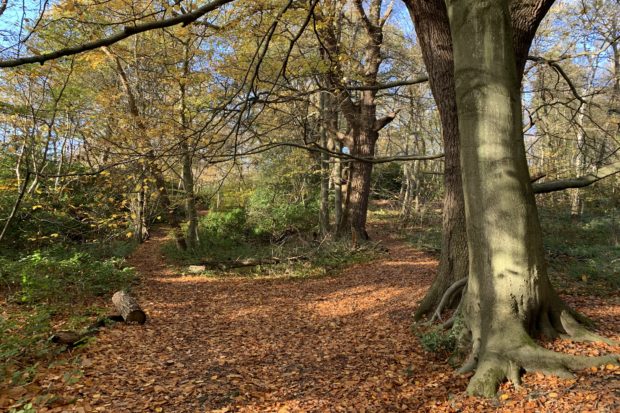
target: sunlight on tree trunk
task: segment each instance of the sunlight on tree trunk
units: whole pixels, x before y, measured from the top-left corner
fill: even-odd
[[[542,333],[551,337],[563,332],[582,339],[585,333],[576,323],[553,289],[547,277],[540,225],[526,161],[522,132],[520,86],[516,68],[508,1],[447,0],[454,49],[455,79],[461,143],[461,162],[463,174],[469,255],[469,279],[462,306],[464,324],[471,333],[472,355],[463,370],[477,369],[468,386],[468,393],[486,396],[495,394],[498,384],[507,377],[517,383],[520,368],[567,376],[569,370],[616,361],[614,356],[593,358],[568,356],[542,349],[533,342],[531,335]]]

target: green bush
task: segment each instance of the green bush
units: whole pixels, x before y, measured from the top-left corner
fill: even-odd
[[[416,334],[422,346],[427,352],[434,353],[441,356],[447,356],[451,354],[455,351],[457,343],[457,339],[453,328],[447,331],[439,326],[435,326],[424,332],[417,331]]]
[[[255,235],[263,235],[267,234],[272,235],[277,234],[287,229],[292,228],[302,231],[307,231],[316,227],[318,222],[319,206],[318,200],[316,197],[303,201],[294,202],[296,201],[281,195],[271,193],[268,188],[258,188],[252,195],[249,200],[248,207],[248,221]]]
[[[571,220],[568,207],[564,214],[544,209],[540,211],[545,246],[549,253],[551,269],[569,275],[575,280],[600,282],[615,288],[620,287],[620,249],[617,244],[617,231],[620,231],[620,218],[612,213],[592,209],[577,221]]]
[[[0,373],[0,382],[10,377],[12,384],[20,384],[30,381],[35,372],[36,364],[39,360],[50,357],[59,350],[52,347],[48,339],[50,328],[50,317],[49,312],[42,308],[36,308],[31,312],[20,317],[6,318],[0,317]]]
[[[123,268],[123,259],[113,258],[99,261],[89,254],[82,252],[67,252],[56,250],[47,250],[30,254],[17,261],[4,258],[0,258],[0,283],[8,289],[12,300],[20,303],[33,305],[38,304],[45,304],[55,306],[69,306],[96,296],[100,296],[113,290],[127,288],[133,279],[133,270],[129,268]]]
[[[215,211],[210,212],[204,217],[200,219],[199,228],[203,235],[203,239],[211,240],[218,239],[241,239],[246,231],[247,221],[247,216],[245,210],[241,208],[236,208],[232,210],[223,212]]]

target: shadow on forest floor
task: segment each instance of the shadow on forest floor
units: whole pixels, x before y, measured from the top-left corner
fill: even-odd
[[[388,233],[378,234],[390,252],[374,262],[351,266],[338,276],[299,280],[283,279],[213,278],[177,275],[164,263],[160,248],[166,237],[160,231],[133,254],[129,262],[141,273],[142,283],[135,294],[150,318],[144,326],[117,326],[104,330],[93,344],[79,351],[82,379],[70,384],[58,379],[69,367],[61,366],[43,371],[34,383],[59,397],[46,411],[172,412],[221,411],[451,411],[477,409],[514,411],[515,407],[527,408],[533,402],[539,411],[581,411],[593,403],[613,411],[614,394],[606,396],[598,389],[607,378],[603,372],[582,373],[579,382],[528,376],[523,383],[539,391],[533,398],[503,386],[509,396],[498,400],[481,400],[463,396],[468,377],[455,377],[450,366],[423,350],[411,331],[411,313],[434,277],[437,262],[433,256],[414,250]],[[618,314],[620,307],[609,300],[590,301],[578,297],[576,304],[589,315],[605,323],[605,332],[619,338]],[[570,403],[579,410],[566,410],[556,396],[569,386],[581,398]]]

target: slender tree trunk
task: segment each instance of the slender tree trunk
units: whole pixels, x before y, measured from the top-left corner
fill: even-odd
[[[134,215],[133,224],[134,230],[133,237],[136,242],[141,243],[145,241],[148,237],[148,231],[145,220],[145,198],[144,175],[142,175],[138,184],[138,190],[137,195],[135,199],[134,206]]]
[[[190,127],[187,114],[186,90],[185,81],[190,75],[190,66],[191,60],[189,47],[189,43],[184,43],[183,77],[179,83],[180,93],[180,101],[181,105],[180,112],[182,131],[183,132],[180,145],[182,152],[183,171],[182,176],[185,195],[185,208],[188,225],[185,238],[187,247],[191,249],[197,248],[200,245],[198,212],[196,207],[195,186],[195,182],[192,168],[193,164],[193,153],[188,142],[188,134]],[[177,245],[183,250],[183,240],[177,236]]]
[[[25,195],[27,186],[31,175],[30,171],[26,169],[26,173],[24,177],[15,201],[10,213],[5,222],[1,232],[0,233],[0,246],[7,232],[7,231],[15,217],[20,207],[22,201]]]
[[[200,239],[198,230],[199,224],[194,187],[194,178],[192,169],[193,159],[189,146],[186,141],[183,141],[180,146],[183,153],[182,162],[183,160],[183,171],[182,175],[183,181],[183,185],[185,196],[185,207],[188,224],[186,238],[187,248],[194,249],[199,245]]]
[[[320,231],[323,236],[327,235],[330,230],[329,201],[329,185],[330,181],[329,160],[329,155],[325,153],[321,153],[319,158],[320,166],[320,180],[321,184],[320,193],[320,204],[319,219]],[[320,97],[321,125],[320,128],[320,145],[325,148],[328,147],[328,127],[329,111],[328,96],[326,92],[321,92]]]
[[[334,224],[335,232],[340,227],[342,219],[343,213],[343,194],[342,189],[343,175],[342,161],[338,158],[334,158],[334,161],[332,173],[332,181],[334,188]],[[336,152],[340,153],[341,149],[341,144],[334,139],[334,143],[333,147]]]
[[[462,306],[463,322],[471,335],[472,353],[467,368],[477,370],[467,387],[470,394],[489,396],[495,395],[499,382],[508,377],[518,382],[521,368],[563,375],[568,374],[568,370],[608,361],[616,362],[614,357],[598,358],[576,357],[552,352],[537,346],[530,336],[541,332],[552,337],[559,332],[580,335],[582,331],[574,328],[577,324],[552,288],[547,276],[541,232],[534,195],[530,181],[522,132],[520,80],[516,67],[508,0],[447,0],[454,50],[455,78],[461,148],[461,161],[465,199],[469,253],[469,279]]]

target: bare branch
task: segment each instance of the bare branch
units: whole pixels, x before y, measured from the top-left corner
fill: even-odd
[[[553,192],[573,188],[580,188],[588,186],[603,179],[618,173],[620,173],[620,160],[601,168],[595,173],[588,174],[577,178],[566,179],[540,183],[536,183],[531,186],[536,194]]]
[[[376,120],[375,121],[373,129],[377,132],[381,130],[394,120],[398,112],[393,112],[388,115]]]
[[[363,23],[366,30],[369,35],[372,35],[373,31],[373,27],[371,22],[366,14],[366,13],[363,7],[362,0],[354,0],[353,3],[355,8],[359,15],[359,16]]]
[[[379,21],[379,25],[382,27],[383,27],[389,18],[393,10],[394,2],[394,0],[392,0],[388,6],[386,11]]]
[[[226,4],[230,3],[235,0],[214,0],[209,3],[199,8],[192,12],[173,17],[168,19],[129,26],[125,26],[122,31],[113,35],[89,42],[47,53],[36,56],[31,56],[0,61],[0,68],[6,68],[19,66],[32,63],[38,63],[42,64],[47,61],[78,54],[105,46],[109,46],[113,44],[142,32],[174,26],[180,24],[184,26],[189,25],[204,15]]]
[[[388,89],[401,86],[413,85],[423,83],[428,81],[428,76],[422,76],[415,79],[399,81],[389,82],[380,84],[359,86],[347,86],[346,89],[349,90],[357,90],[361,91],[366,90],[379,90]]]
[[[537,56],[528,56],[527,60],[533,61],[539,63],[544,63],[548,65],[554,69],[566,82],[571,90],[574,97],[582,103],[587,105],[593,103],[587,101],[580,95],[571,79],[563,69],[556,61]]]

